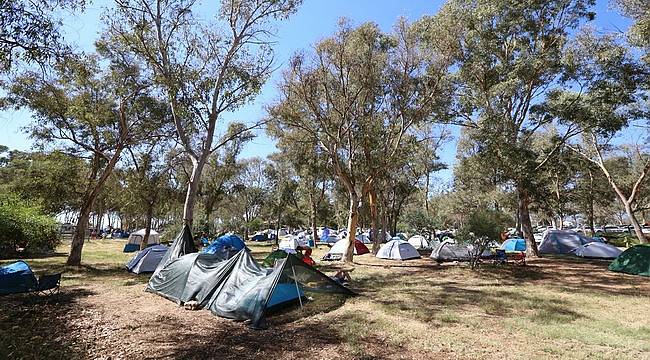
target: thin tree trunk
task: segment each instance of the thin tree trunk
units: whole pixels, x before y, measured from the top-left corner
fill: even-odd
[[[593,178],[593,174],[591,170],[589,170],[589,175],[590,181],[588,199],[588,218],[589,226],[591,231],[591,235],[594,236],[595,234],[594,207],[593,183],[594,182]]]
[[[314,197],[314,195],[310,192],[309,196],[310,206],[310,223],[312,232],[312,236],[314,243],[314,248],[317,248],[318,236],[316,218],[317,209],[316,204]]]
[[[146,249],[148,245],[152,225],[153,211],[154,205],[149,203],[146,214],[146,219],[145,234],[141,242],[140,246],[140,250]]]
[[[372,248],[372,252],[375,256],[378,252],[380,247],[380,240],[378,236],[378,219],[377,196],[374,190],[370,190],[368,194],[370,211],[371,223],[371,228],[370,235],[372,239],[373,244]]]
[[[186,195],[183,212],[183,222],[191,227],[193,222],[194,210],[194,205],[202,173],[205,163],[206,157],[202,156],[199,160],[192,157],[192,172],[188,183]]]

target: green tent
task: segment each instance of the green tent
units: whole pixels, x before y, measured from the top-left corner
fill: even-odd
[[[629,274],[645,276],[650,276],[650,244],[643,244],[639,245],[636,245],[628,249],[619,255],[609,266],[609,270],[617,272],[621,272]]]
[[[277,259],[278,260],[283,259],[287,257],[287,253],[284,251],[280,250],[276,250],[272,252],[263,260],[263,266],[268,267],[273,267]]]

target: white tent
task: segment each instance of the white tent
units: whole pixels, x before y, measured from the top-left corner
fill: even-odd
[[[408,243],[410,243],[414,247],[419,250],[429,248],[430,246],[429,242],[426,240],[424,236],[420,235],[414,235],[408,239]]]
[[[297,238],[292,236],[284,239],[279,242],[278,247],[281,250],[294,250],[293,254],[294,252],[295,254],[295,250],[300,244]]]
[[[417,252],[416,248],[407,241],[399,240],[391,240],[380,248],[376,256],[378,258],[396,260],[404,260],[416,258],[420,258],[420,254]]]
[[[580,246],[571,251],[573,254],[579,257],[599,259],[613,259],[619,256],[623,251],[612,245],[607,244],[598,242],[592,242]]]
[[[129,235],[128,244],[140,245],[146,233],[146,229],[141,229],[135,232],[134,232]],[[148,245],[153,244],[160,244],[160,237],[159,233],[152,229],[151,228],[149,238],[147,242]]]
[[[154,272],[159,263],[167,251],[169,247],[162,245],[155,245],[138,252],[126,265],[127,270],[133,273],[139,274],[146,272]]]

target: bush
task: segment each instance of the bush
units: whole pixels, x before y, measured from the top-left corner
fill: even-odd
[[[482,254],[492,242],[500,240],[500,234],[512,220],[504,213],[491,210],[478,210],[470,214],[468,221],[459,229],[457,237],[461,242],[469,243],[473,249],[470,264],[472,268],[475,268]]]
[[[25,252],[43,252],[53,250],[60,242],[58,231],[58,225],[54,218],[45,215],[40,207],[23,200],[16,196],[7,194],[0,194],[0,253],[4,256],[16,253],[21,248]]]

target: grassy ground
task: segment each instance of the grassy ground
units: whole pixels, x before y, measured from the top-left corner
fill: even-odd
[[[250,330],[243,324],[216,317],[206,311],[188,311],[160,297],[143,291],[149,276],[127,274],[122,267],[130,256],[121,252],[124,241],[100,240],[85,245],[83,258],[84,268],[64,267],[67,243],[54,256],[27,260],[37,273],[65,270],[61,297],[54,301],[30,301],[26,296],[0,297],[0,358],[50,359],[99,358],[126,359],[139,358],[292,359],[300,357],[312,359],[529,359],[534,358],[613,359],[650,359],[650,279],[608,272],[606,262],[555,258],[530,261],[529,266],[485,266],[475,272],[462,265],[438,265],[428,259],[399,262],[383,261],[367,255],[355,257],[352,286],[360,295],[320,311],[307,307],[270,318],[270,329],[261,331]],[[270,251],[270,246],[254,245],[251,249],[258,260]],[[320,269],[330,275],[343,265],[337,263],[320,263]],[[324,248],[315,251],[316,259],[325,252]]]

